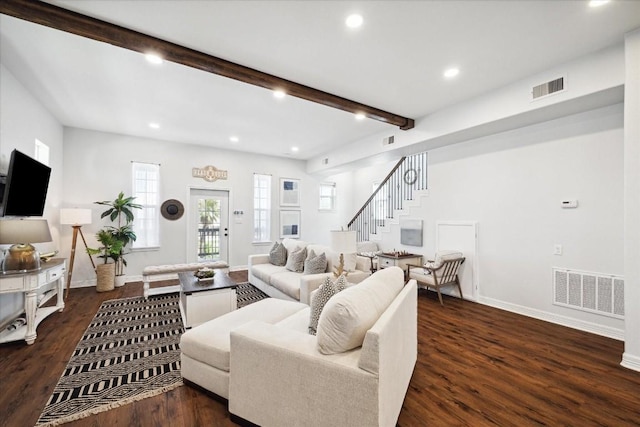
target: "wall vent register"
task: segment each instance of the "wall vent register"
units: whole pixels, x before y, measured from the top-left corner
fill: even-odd
[[[565,90],[565,85],[564,76],[556,79],[543,83],[532,88],[532,98],[533,100],[550,95],[554,93],[560,92]]]
[[[620,276],[565,269],[553,268],[554,292],[554,304],[580,310],[622,319],[624,318],[624,279]]]

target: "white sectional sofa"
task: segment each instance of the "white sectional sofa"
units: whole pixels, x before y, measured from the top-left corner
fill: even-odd
[[[398,267],[390,267],[374,273],[370,278],[333,296],[325,306],[320,316],[317,337],[307,332],[310,308],[297,312],[275,324],[255,320],[232,330],[230,338],[230,355],[229,412],[235,416],[263,427],[290,426],[332,426],[366,427],[379,426],[392,427],[396,425],[417,359],[417,285],[413,280],[404,286],[404,272]],[[323,335],[323,328],[334,329],[347,340],[353,340],[353,336],[364,335],[357,348],[331,354],[323,354],[323,342],[333,349],[331,331]]]
[[[331,297],[322,310],[318,324],[318,336],[309,334],[310,307],[301,303],[272,298],[265,299],[197,326],[181,335],[181,373],[186,382],[194,383],[228,400],[229,412],[242,423],[247,421],[263,427],[300,426],[314,427],[331,426],[367,427],[376,426],[392,427],[396,425],[417,359],[417,287],[414,279],[404,284],[404,272],[398,267],[390,267],[377,272],[357,285],[353,285]]]
[[[283,239],[282,243],[289,253],[298,248],[306,247],[309,254],[312,249],[317,256],[324,252],[327,258],[327,267],[324,273],[308,274],[287,270],[286,266],[277,266],[269,263],[269,254],[262,254],[250,255],[248,261],[248,277],[250,283],[271,297],[300,302],[309,304],[311,292],[319,287],[326,277],[333,277],[334,268],[338,263],[339,254],[332,251],[328,246],[309,243],[294,239]],[[370,269],[370,259],[352,254],[352,262],[355,266],[355,270],[349,272],[347,279],[351,283],[359,283],[371,274]]]

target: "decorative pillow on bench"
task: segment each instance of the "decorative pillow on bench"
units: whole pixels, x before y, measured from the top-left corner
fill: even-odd
[[[286,248],[283,244],[279,242],[275,242],[272,248],[269,253],[269,262],[274,265],[279,266],[285,266],[287,259],[287,252]]]
[[[346,276],[343,274],[334,281],[328,276],[312,297],[310,307],[310,313],[309,334],[316,335],[317,328],[320,315],[325,305],[332,296],[347,288],[347,283]]]

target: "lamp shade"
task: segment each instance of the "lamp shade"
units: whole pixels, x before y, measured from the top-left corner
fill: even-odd
[[[6,219],[0,221],[0,244],[35,243],[50,242],[52,239],[47,220],[43,219]]]
[[[91,209],[70,208],[60,209],[60,224],[65,225],[84,225],[92,223],[92,213]]]
[[[347,254],[356,252],[357,248],[356,231],[342,230],[331,231],[331,247],[335,252]]]

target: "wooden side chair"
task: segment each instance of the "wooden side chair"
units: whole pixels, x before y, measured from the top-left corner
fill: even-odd
[[[441,251],[437,253],[434,261],[429,261],[423,265],[417,265],[407,264],[407,279],[415,279],[419,287],[436,290],[441,305],[444,305],[440,289],[447,286],[457,286],[461,299],[463,299],[462,291],[458,275],[459,268],[465,259],[462,253],[457,251]]]

